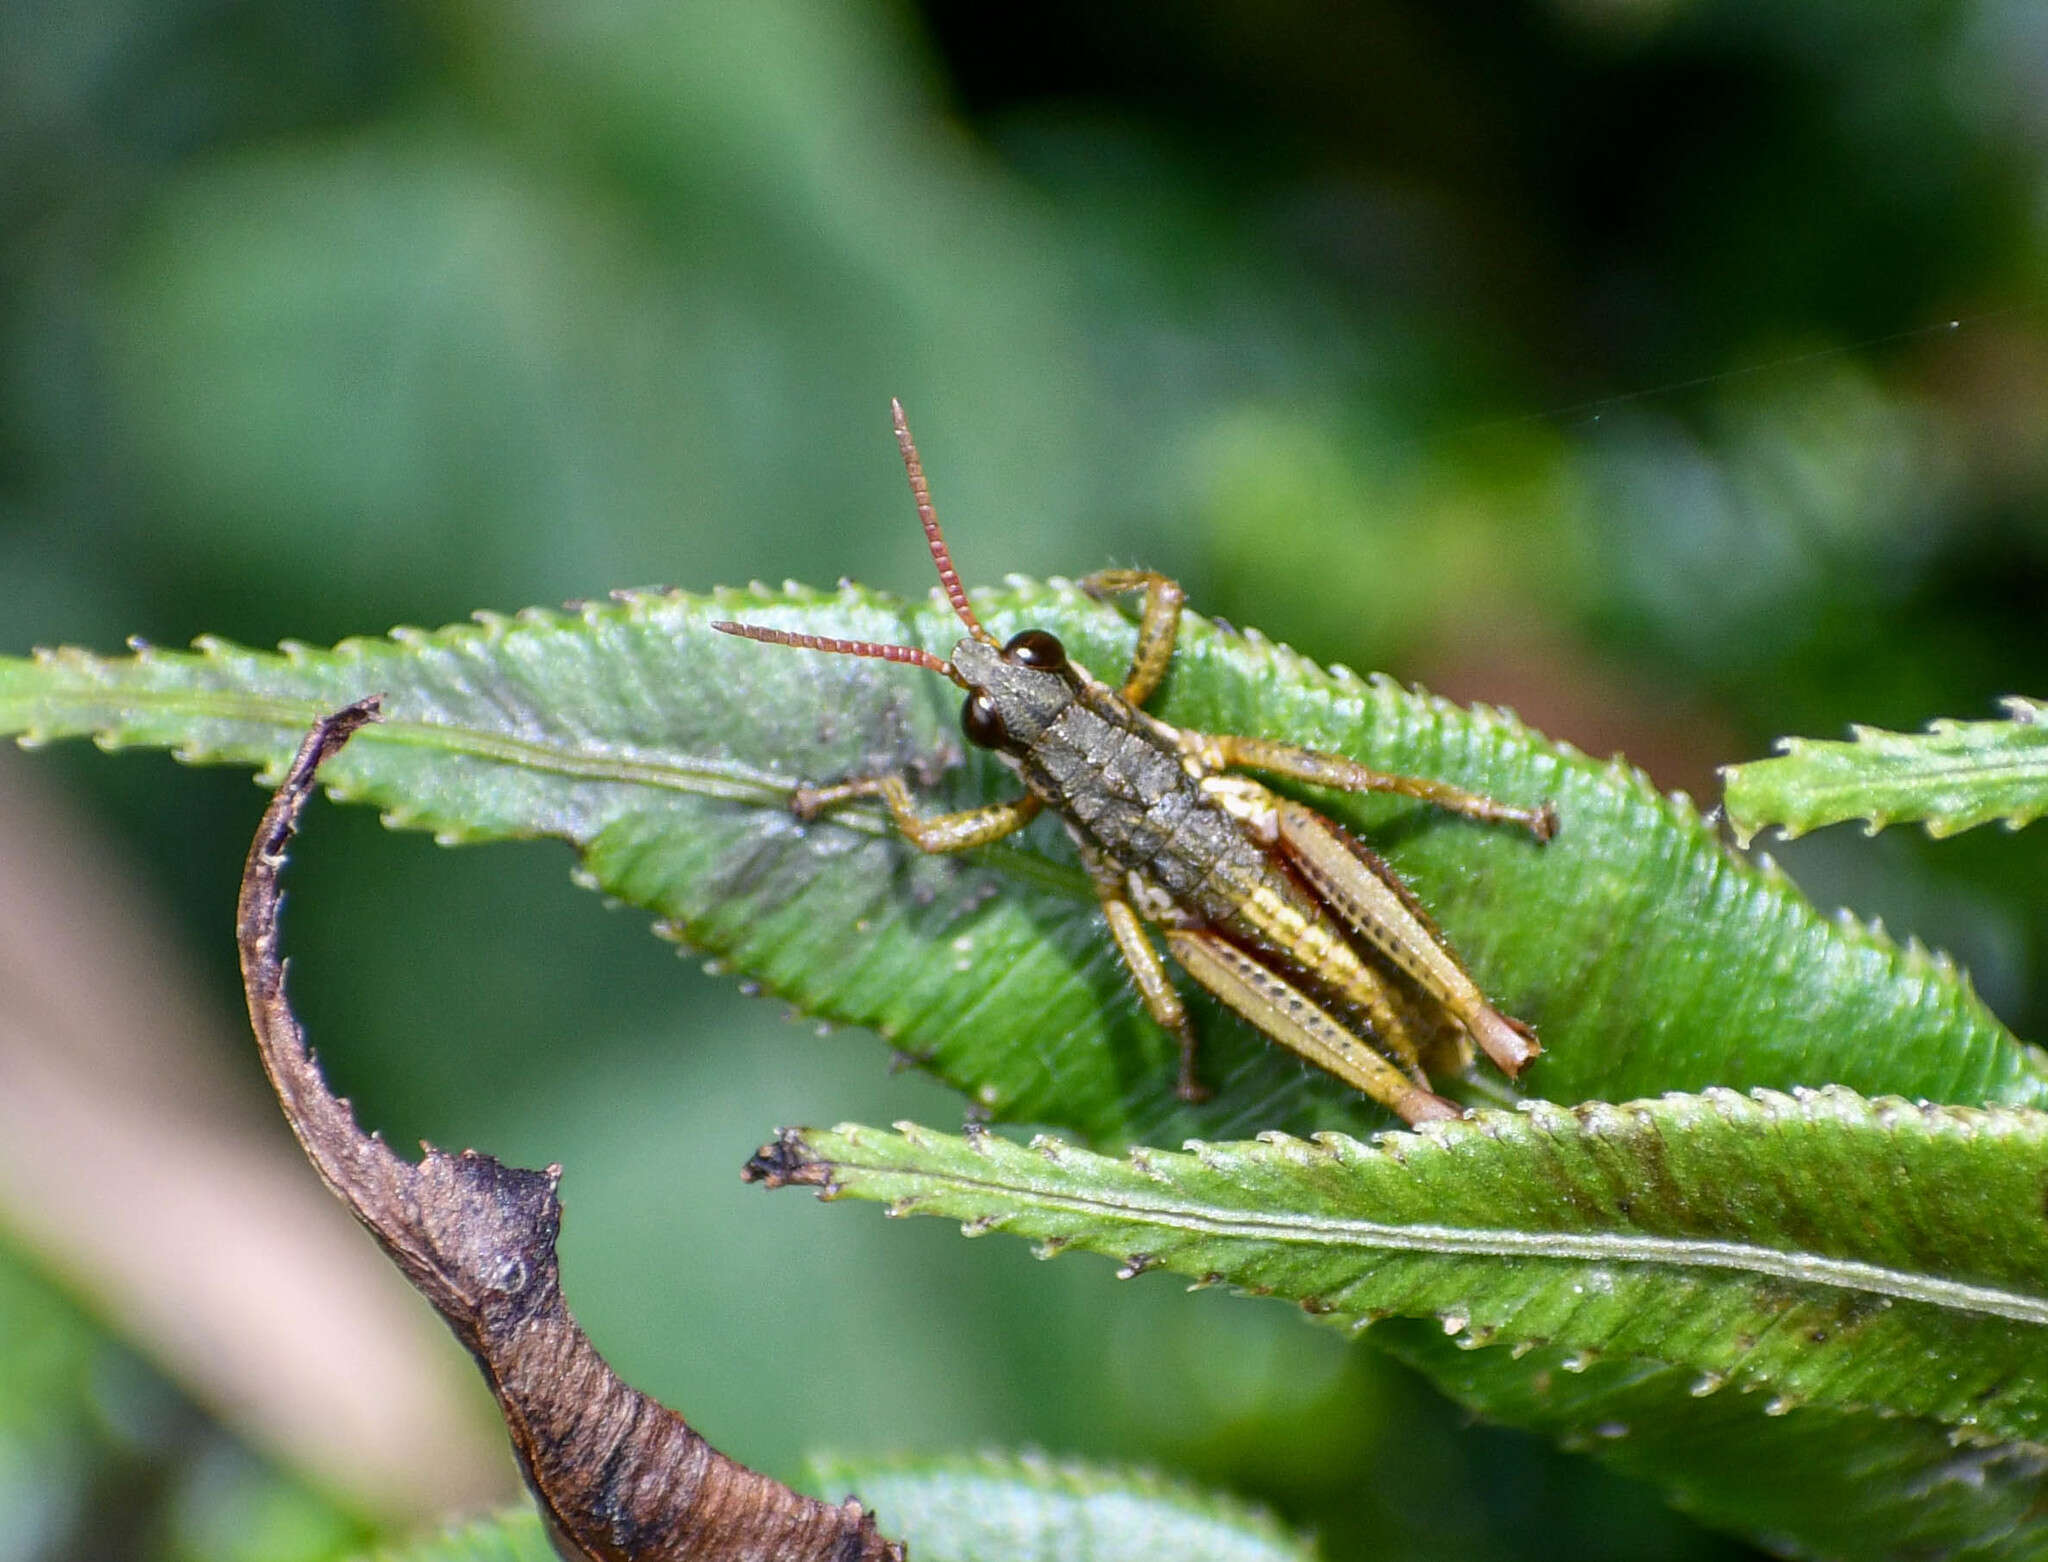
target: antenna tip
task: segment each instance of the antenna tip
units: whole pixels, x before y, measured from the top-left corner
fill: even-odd
[[[898,433],[907,432],[907,419],[901,400],[892,396],[891,403],[892,421]]]

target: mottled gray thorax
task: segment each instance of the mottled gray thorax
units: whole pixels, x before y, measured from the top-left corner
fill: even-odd
[[[1234,820],[1205,793],[1170,736],[1132,713],[1109,690],[1076,681],[1067,704],[1014,756],[1025,782],[1066,818],[1072,828],[1115,867],[1140,872],[1185,910],[1206,921],[1228,921],[1236,886],[1263,873],[1264,855]]]

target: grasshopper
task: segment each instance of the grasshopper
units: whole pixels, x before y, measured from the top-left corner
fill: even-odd
[[[1198,1101],[1195,1030],[1144,924],[1156,926],[1175,962],[1195,981],[1261,1031],[1414,1123],[1460,1115],[1456,1105],[1431,1091],[1427,1067],[1466,1067],[1472,1042],[1512,1078],[1541,1050],[1529,1027],[1493,1009],[1405,883],[1375,853],[1321,813],[1232,770],[1249,769],[1337,790],[1397,792],[1482,822],[1517,824],[1545,842],[1556,832],[1553,807],[1518,808],[1436,781],[1373,771],[1348,758],[1260,738],[1176,729],[1142,709],[1168,672],[1185,597],[1178,583],[1154,571],[1107,569],[1080,582],[1096,598],[1143,593],[1136,653],[1120,688],[1111,688],[1069,659],[1055,635],[1029,628],[999,644],[974,615],[944,541],[901,402],[892,402],[895,435],[943,591],[967,631],[947,660],[920,648],[824,637],[724,621],[712,627],[757,641],[911,664],[942,675],[966,691],[961,720],[968,741],[1001,755],[1028,788],[1016,800],[930,817],[920,814],[900,773],[797,788],[791,807],[804,819],[851,799],[880,797],[903,837],[923,852],[957,852],[1008,837],[1050,807],[1075,841],[1115,944],[1149,1015],[1179,1039],[1179,1096]]]

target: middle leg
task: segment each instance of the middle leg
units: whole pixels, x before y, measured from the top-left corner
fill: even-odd
[[[1253,769],[1339,790],[1389,792],[1413,798],[1482,822],[1516,824],[1530,831],[1540,843],[1549,841],[1558,830],[1555,806],[1546,803],[1534,808],[1518,807],[1435,780],[1373,770],[1347,757],[1270,740],[1237,735],[1201,733],[1191,735],[1199,760],[1215,769],[1234,768]]]
[[[1207,1098],[1209,1091],[1199,1083],[1195,1072],[1196,1034],[1182,1000],[1114,869],[1083,843],[1082,858],[1094,884],[1103,913],[1119,953],[1146,1010],[1156,1024],[1176,1035],[1180,1055],[1176,1093],[1183,1101],[1196,1102]]]

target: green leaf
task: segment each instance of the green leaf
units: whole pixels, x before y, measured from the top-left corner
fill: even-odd
[[[2015,830],[2048,813],[2048,704],[2016,696],[2001,701],[2012,715],[2005,721],[1936,720],[1924,734],[1904,734],[1858,725],[1848,742],[1787,738],[1779,742],[1782,757],[1726,767],[1725,803],[1731,821],[1744,842],[1761,829],[1777,827],[1790,837],[1833,823],[1862,819],[1872,835],[1892,823],[1918,821],[1937,839],[1999,819]]]
[[[874,1513],[885,1536],[906,1541],[914,1562],[1145,1562],[1170,1557],[1179,1562],[1313,1562],[1316,1552],[1258,1509],[1144,1472],[1108,1470],[1026,1454],[887,1463],[832,1458],[813,1460],[813,1491],[856,1496]],[[537,1514],[525,1508],[449,1530],[442,1535],[376,1552],[364,1562],[555,1562]]]
[[[558,1555],[546,1535],[536,1510],[529,1506],[454,1526],[439,1534],[376,1550],[362,1562],[559,1562]]]
[[[1516,1359],[1506,1347],[1464,1349],[1432,1321],[1390,1319],[1371,1329],[1374,1343],[1421,1370],[1456,1400],[1488,1416],[1544,1435],[1660,1489],[1674,1506],[1720,1528],[1743,1531],[1777,1552],[1831,1557],[2020,1558],[2048,1555],[2048,1515],[2041,1506],[2048,1459],[2038,1444],[1986,1442],[1928,1420],[1811,1404],[1768,1415],[1768,1393],[1695,1392],[1706,1380],[1690,1368],[1539,1346]]]
[[[1312,1562],[1316,1552],[1257,1509],[1144,1472],[1109,1470],[1028,1455],[996,1455],[894,1464],[832,1459],[814,1460],[814,1489],[834,1495],[851,1492],[875,1513],[883,1533],[906,1541],[912,1562],[1145,1562],[1162,1557],[1188,1562]]]
[[[1058,1125],[1104,1144],[1384,1125],[1380,1110],[1215,1009],[1198,1005],[1210,1102],[1192,1107],[1173,1097],[1173,1044],[1136,1005],[1068,841],[1050,817],[1014,840],[961,857],[925,858],[898,839],[880,811],[849,809],[805,826],[785,807],[792,783],[900,768],[927,784],[932,810],[1016,794],[1015,780],[978,750],[962,762],[955,689],[919,669],[756,644],[709,631],[711,620],[737,618],[830,635],[948,647],[958,626],[941,604],[906,606],[851,587],[835,593],[626,594],[613,603],[271,654],[221,644],[107,660],[68,650],[0,663],[0,728],[33,741],[90,732],[106,746],[166,746],[188,759],[279,767],[313,717],[370,691],[387,693],[388,721],[360,735],[332,769],[331,789],[450,842],[551,835],[573,843],[595,888],[658,914],[665,929],[820,1018],[870,1025],[998,1118]],[[1536,1025],[1547,1049],[1522,1086],[1555,1099],[1626,1098],[1664,1090],[1839,1083],[1863,1092],[1966,1102],[2040,1103],[2048,1077],[1942,959],[1815,913],[1774,869],[1731,856],[1686,800],[1659,796],[1637,772],[1544,741],[1499,711],[1465,708],[1307,660],[1190,615],[1158,713],[1183,726],[1278,736],[1520,801],[1555,800],[1563,828],[1549,846],[1400,800],[1312,794],[1329,814],[1364,831],[1410,881],[1500,1007]],[[1130,622],[1069,586],[1014,582],[977,600],[999,636],[1033,623],[1057,632],[1082,663],[1113,674],[1131,654]],[[1483,1073],[1453,1093],[1506,1091]]]
[[[1114,1160],[1043,1138],[1023,1147],[982,1130],[963,1137],[854,1127],[784,1135],[781,1166],[839,1194],[1037,1239],[1046,1255],[1072,1246],[1118,1257],[1127,1276],[1153,1268],[1293,1301],[1312,1314],[1359,1328],[1387,1314],[1434,1321],[1395,1330],[1389,1343],[1478,1410],[1566,1438],[1666,1486],[1697,1512],[1803,1549],[1892,1553],[1906,1532],[1937,1554],[1988,1535],[2048,1548],[2041,1498],[2048,1425],[2048,1114],[1875,1102],[1836,1088],[1792,1096],[1717,1091],[1626,1105],[1491,1112],[1366,1144],[1340,1136],[1192,1146],[1189,1154],[1142,1150]],[[1716,1466],[1707,1449],[1756,1438],[1773,1454]]]

